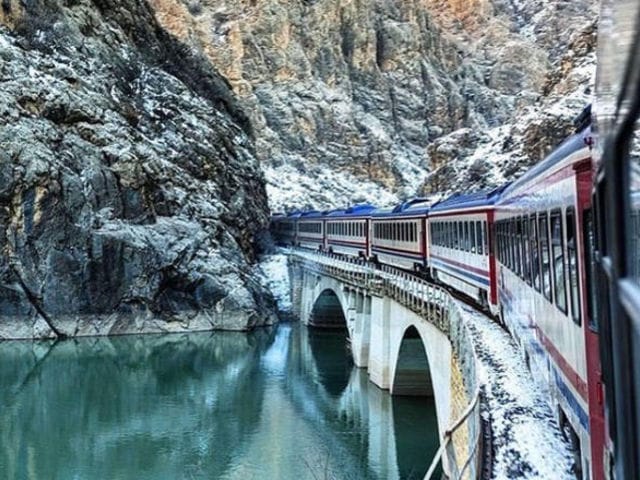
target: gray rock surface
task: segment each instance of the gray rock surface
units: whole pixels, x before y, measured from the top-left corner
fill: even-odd
[[[272,322],[272,304],[263,288],[251,278],[255,239],[267,224],[268,213],[264,179],[254,152],[249,123],[225,81],[203,57],[195,54],[160,26],[146,1],[124,0],[52,0],[30,2],[2,1],[0,17],[0,280],[0,338],[106,334],[222,328],[241,330]]]
[[[546,148],[565,133],[570,118],[581,111],[594,68],[570,78],[592,51],[592,44],[579,45],[577,39],[594,25],[596,0],[362,0],[152,0],[157,18],[166,28],[207,55],[232,85],[255,128],[257,152],[265,169],[271,206],[275,210],[291,207],[333,207],[368,199],[381,205],[418,192],[481,186],[474,178],[485,169],[488,183],[503,181],[522,165],[539,160],[539,150],[533,155],[518,150],[525,117],[532,124],[550,123],[562,126],[561,131],[536,141]],[[560,113],[543,114],[559,97],[581,90],[581,96]],[[497,155],[514,151],[514,162]],[[517,132],[493,130],[512,125]],[[485,147],[495,139],[497,145],[488,152]],[[477,159],[480,151],[489,154],[489,158]],[[476,162],[473,176],[465,173]]]

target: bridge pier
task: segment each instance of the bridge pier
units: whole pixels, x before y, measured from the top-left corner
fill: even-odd
[[[356,307],[356,313],[350,333],[353,357],[355,365],[359,368],[366,368],[369,364],[370,327],[372,297],[361,292],[357,294]]]
[[[391,386],[390,349],[389,341],[390,323],[390,314],[391,306],[389,297],[372,297],[372,307],[371,307],[369,361],[368,367],[370,380],[381,389],[389,390]]]

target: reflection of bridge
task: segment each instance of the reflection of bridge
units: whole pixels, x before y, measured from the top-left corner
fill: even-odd
[[[355,364],[368,370],[369,380],[382,389],[389,389],[392,395],[422,395],[435,397],[438,428],[442,442],[439,454],[444,452],[443,467],[449,478],[478,478],[481,468],[480,442],[481,434],[475,353],[461,313],[456,303],[445,290],[396,269],[371,265],[361,261],[317,253],[294,251],[290,257],[290,273],[294,311],[305,325],[337,327],[341,324],[347,327]]]
[[[333,333],[327,334],[318,329],[292,328],[290,332],[285,388],[292,404],[312,424],[320,423],[330,425],[326,430],[332,432],[326,443],[332,460],[350,457],[350,461],[342,461],[337,471],[341,472],[340,478],[382,478],[391,480],[403,478],[421,478],[416,475],[418,466],[429,461],[438,448],[438,442],[432,433],[437,429],[434,408],[430,400],[427,405],[417,405],[421,425],[406,425],[402,420],[407,418],[407,410],[416,412],[416,403],[401,397],[392,398],[369,381],[365,370],[355,368],[347,356],[335,355],[336,347],[344,346],[344,337]],[[409,443],[417,443],[423,447],[417,455]],[[424,410],[433,412],[433,420],[427,417]],[[325,478],[320,467],[317,478]],[[346,471],[345,466],[354,470]],[[431,455],[425,458],[425,452]]]

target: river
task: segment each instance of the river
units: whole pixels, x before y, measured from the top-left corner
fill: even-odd
[[[285,324],[247,334],[226,332],[75,339],[57,342],[0,342],[0,477],[4,479],[60,480],[263,479],[357,480],[364,479],[422,479],[438,444],[434,400],[430,398],[392,397],[369,382],[366,371],[353,367],[345,333],[311,330],[298,325]]]

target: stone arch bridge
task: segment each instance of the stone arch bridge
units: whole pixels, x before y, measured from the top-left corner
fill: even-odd
[[[459,306],[446,290],[397,269],[324,253],[295,250],[288,256],[294,314],[306,325],[327,328],[347,328],[355,366],[367,369],[370,381],[393,395],[421,395],[434,397],[441,445],[426,479],[430,477],[440,458],[443,470],[448,478],[480,479],[482,468],[482,426],[480,418],[479,385],[475,352]]]

